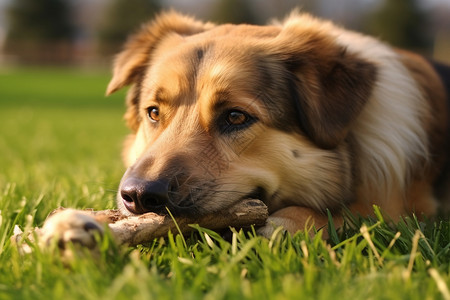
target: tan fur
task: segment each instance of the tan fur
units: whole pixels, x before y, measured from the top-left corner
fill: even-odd
[[[125,118],[133,132],[127,140],[124,152],[124,160],[127,167],[118,196],[118,205],[126,213],[130,206],[140,212],[154,209],[159,212],[166,206],[176,214],[200,214],[216,212],[247,197],[260,197],[268,205],[271,215],[267,226],[259,231],[268,236],[273,228],[271,224],[281,225],[291,232],[304,229],[307,221],[319,227],[326,225],[326,210],[331,210],[338,225],[343,221],[339,211],[345,206],[362,215],[372,214],[374,203],[394,219],[405,213],[418,212],[434,214],[437,206],[432,185],[448,155],[443,149],[447,120],[444,89],[433,69],[423,60],[408,54],[400,53],[372,38],[354,33],[303,14],[293,14],[282,23],[269,26],[231,25],[217,26],[201,22],[170,12],[160,16],[131,38],[115,62],[114,75],[108,87],[108,95],[126,85],[131,85],[127,98],[128,109]],[[237,110],[251,116],[243,127],[234,126],[231,132],[224,122],[231,112]],[[148,120],[147,111],[158,107],[158,121]],[[149,186],[156,183],[161,191],[156,195]],[[133,182],[140,185],[133,190]],[[161,204],[161,193],[166,202]]]

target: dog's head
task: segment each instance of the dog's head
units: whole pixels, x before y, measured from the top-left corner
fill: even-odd
[[[216,25],[201,22],[170,12],[161,15],[132,36],[116,59],[113,77],[108,87],[109,94],[129,84],[126,120],[133,132],[127,141],[123,157],[128,168],[121,182],[118,197],[119,207],[128,213],[165,212],[167,207],[174,214],[201,214],[219,211],[245,198],[257,198],[266,202],[270,211],[295,203],[319,209],[337,205],[336,200],[345,199],[350,189],[350,165],[345,141],[353,121],[365,105],[375,79],[375,69],[373,65],[350,53],[336,43],[334,39],[314,26],[316,20],[303,16],[304,26],[296,24],[282,26]]]

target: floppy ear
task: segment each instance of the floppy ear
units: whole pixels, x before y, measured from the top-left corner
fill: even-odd
[[[300,124],[305,133],[320,147],[328,149],[336,147],[347,135],[352,123],[358,116],[371,96],[372,90],[376,80],[376,65],[346,51],[342,46],[338,45],[332,37],[319,31],[315,27],[304,28],[284,29],[276,39],[280,47],[278,52],[283,62],[291,75],[291,89],[296,102]]]
[[[140,30],[129,38],[124,47],[123,51],[116,56],[114,63],[113,76],[107,88],[106,94],[109,95],[114,92],[125,86],[136,82],[148,66],[151,52],[162,39],[167,35],[171,33],[177,33],[181,35],[192,35],[209,29],[215,26],[211,23],[203,23],[194,19],[171,11],[161,14],[154,20],[142,26]]]

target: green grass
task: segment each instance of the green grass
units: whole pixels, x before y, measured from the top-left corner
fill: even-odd
[[[82,72],[63,69],[20,69],[0,72],[0,299],[243,299],[449,299],[450,269],[450,223],[448,218],[420,223],[412,217],[394,226],[385,223],[381,215],[375,220],[348,218],[355,229],[346,228],[343,233],[335,233],[330,241],[324,242],[319,235],[313,238],[303,232],[290,237],[279,232],[269,240],[250,233],[234,232],[230,241],[226,241],[214,232],[199,228],[194,235],[184,238],[175,234],[147,245],[134,248],[116,247],[108,237],[102,241],[100,254],[94,257],[85,252],[68,264],[63,263],[55,249],[42,250],[32,245],[35,252],[22,256],[9,241],[14,225],[26,228],[41,226],[47,214],[58,206],[101,209],[114,207],[115,191],[123,171],[120,156],[121,142],[127,131],[122,121],[123,105],[123,93],[109,98],[103,96],[108,77],[107,72]],[[363,236],[358,229],[365,225],[369,232]]]

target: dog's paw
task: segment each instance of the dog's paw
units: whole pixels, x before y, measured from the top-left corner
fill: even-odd
[[[70,243],[92,249],[96,247],[96,235],[103,235],[104,230],[101,224],[87,212],[78,210],[68,209],[54,213],[46,220],[40,232],[40,242],[45,248],[51,245],[55,242],[60,249],[65,250],[67,245]]]
[[[314,236],[315,231],[325,227],[328,221],[327,215],[319,213],[310,208],[295,206],[291,206],[279,210],[269,216],[265,225],[257,230],[258,234],[268,238],[271,238],[274,232],[285,231],[289,232],[292,235],[299,231],[306,231],[310,236]],[[327,232],[323,232],[323,237],[327,238]]]
[[[269,216],[264,226],[258,228],[256,231],[258,235],[265,237],[269,239],[273,236],[274,232],[283,232],[287,230],[284,227],[285,220],[281,218]]]

